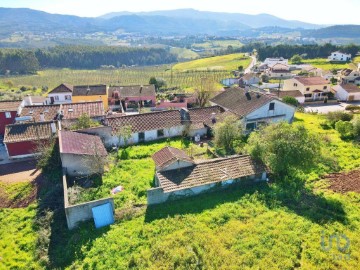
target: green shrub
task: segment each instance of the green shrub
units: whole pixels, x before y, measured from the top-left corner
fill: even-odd
[[[339,132],[342,139],[350,138],[353,137],[354,132],[353,125],[351,122],[348,122],[340,120],[341,121],[336,122],[335,127],[335,129]]]
[[[358,111],[360,110],[360,106],[356,105],[347,105],[345,108],[345,110],[353,112]]]
[[[360,118],[359,116],[357,117],[355,119],[354,118],[352,122],[353,128],[353,132],[355,136],[360,136]]]
[[[294,106],[298,106],[298,102],[299,103],[297,99],[293,97],[289,96],[284,96],[282,99],[283,102]]]
[[[340,111],[336,111],[334,112],[330,112],[326,115],[327,119],[328,120],[330,125],[334,128],[335,128],[335,126],[336,122],[341,121],[351,121],[353,117],[353,115],[349,113]]]

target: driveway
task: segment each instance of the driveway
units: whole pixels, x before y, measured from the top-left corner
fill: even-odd
[[[324,104],[306,105],[304,107],[306,112],[316,112],[325,114],[329,112],[340,111],[344,111],[347,105],[360,105],[360,102],[354,102],[350,103],[344,102],[340,102],[342,103],[330,104]]]
[[[252,58],[252,61],[249,66],[245,69],[244,73],[251,73],[251,70],[253,66],[255,66],[257,61],[255,56],[251,55],[253,56],[249,56]]]

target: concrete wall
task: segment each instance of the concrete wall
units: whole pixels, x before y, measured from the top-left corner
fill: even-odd
[[[194,196],[205,192],[216,191],[218,187],[220,190],[224,188],[229,188],[233,184],[239,183],[244,180],[250,179],[254,181],[254,182],[258,181],[262,181],[266,180],[266,172],[263,172],[262,174],[245,177],[238,179],[228,179],[221,182],[214,183],[210,183],[185,189],[175,191],[166,193],[164,191],[161,187],[152,188],[147,191],[147,201],[148,205],[158,204],[163,203],[167,201],[175,200],[191,196]]]
[[[72,94],[71,92],[68,92],[64,93],[49,93],[48,96],[48,102],[50,105],[50,98],[53,97],[54,99],[54,103],[52,104],[59,104],[72,103]],[[65,99],[65,96],[70,96],[70,99]],[[58,98],[58,100],[55,100],[56,95]]]
[[[187,167],[193,166],[194,164],[190,162],[180,160],[173,162],[174,163],[168,165],[167,167],[160,171],[166,171],[179,169]]]
[[[65,169],[67,174],[70,176],[80,176],[92,174],[97,173],[102,173],[103,171],[96,172],[93,170],[97,167],[92,167],[91,170],[89,168],[94,161],[92,157],[85,155],[81,155],[69,154],[61,153],[60,155],[63,169]]]
[[[193,137],[197,135],[203,136],[207,134],[207,128],[204,127],[204,128],[194,130],[190,130],[189,132],[189,136]]]
[[[66,175],[64,173],[63,175],[63,181],[64,201],[64,205],[67,222],[68,228],[70,230],[76,227],[77,227],[78,223],[81,222],[88,220],[93,219],[92,210],[92,208],[103,204],[110,203],[112,206],[113,213],[115,208],[114,206],[114,202],[113,198],[106,198],[98,200],[91,201],[74,205],[70,205],[68,199],[68,195]]]

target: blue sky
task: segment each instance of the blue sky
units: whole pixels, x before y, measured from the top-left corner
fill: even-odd
[[[192,8],[200,10],[226,12],[234,12],[250,14],[268,13],[286,19],[298,20],[320,24],[360,24],[360,0],[343,0],[339,2],[335,2],[328,0],[302,0],[298,1],[290,0],[225,0],[147,0],[0,0],[0,7],[26,7],[52,13],[67,14],[92,17],[99,16],[109,12],[124,11],[141,11],[162,10],[184,8]]]

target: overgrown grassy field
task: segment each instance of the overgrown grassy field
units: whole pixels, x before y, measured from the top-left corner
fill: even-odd
[[[349,68],[351,63],[331,63],[325,58],[317,58],[313,59],[307,59],[303,60],[303,63],[309,64],[313,66],[324,70],[329,71],[333,69],[340,69]]]
[[[235,54],[231,54],[206,58],[199,59],[174,65],[173,69],[181,71],[188,70],[225,70],[229,71],[238,69],[238,67],[242,65],[244,68],[248,67],[251,62],[251,58],[246,56],[240,52]]]
[[[327,172],[328,166],[319,164],[316,169],[307,173],[308,177],[307,186],[311,193],[297,197],[273,184],[261,183],[240,185],[224,191],[186,199],[151,207],[146,207],[146,191],[153,183],[154,165],[150,157],[154,152],[164,146],[166,142],[161,142],[128,148],[127,159],[119,161],[104,177],[104,189],[98,192],[108,195],[111,188],[118,185],[124,185],[125,191],[115,195],[116,213],[116,224],[98,230],[94,229],[92,222],[86,222],[73,231],[66,231],[64,212],[53,222],[49,252],[50,268],[89,269],[276,269],[357,269],[360,261],[360,194],[354,193],[338,194],[327,189],[327,181],[319,180],[319,176]],[[337,158],[341,170],[349,170],[360,166],[360,146],[351,141],[342,141],[336,130],[324,130],[320,124],[325,120],[324,116],[318,115],[297,113],[295,124],[302,123],[310,130],[323,136],[327,136],[327,145],[323,150],[332,158]],[[0,230],[12,233],[1,242],[0,248],[11,246],[11,250],[25,250],[26,266],[37,265],[33,257],[34,247],[31,236],[35,234],[35,230],[31,225],[35,214],[32,208],[20,209],[26,212],[26,221],[16,222],[18,218],[17,209],[0,210],[0,218],[6,218],[7,224],[13,224],[11,230],[1,223]],[[327,247],[330,234],[344,234],[350,241],[350,250],[345,254],[337,249],[335,242],[330,250],[323,250],[320,244],[322,234]],[[23,258],[13,254],[0,261],[0,269],[4,264],[6,269],[22,263]],[[174,140],[171,145],[177,147],[182,147],[180,140]],[[25,247],[15,240],[27,238]],[[116,153],[124,157],[123,152]],[[20,228],[24,227],[26,235]],[[345,246],[343,240],[340,245]]]
[[[170,52],[177,55],[179,60],[181,61],[195,59],[200,57],[201,56],[197,53],[189,49],[176,47],[172,47],[171,49],[170,47]]]
[[[218,49],[216,50],[222,49],[226,49],[229,47],[227,46],[232,46],[234,49],[242,47],[244,45],[238,40],[212,40],[214,41],[210,41],[202,43],[196,43],[191,46],[198,48],[203,48],[207,50],[211,50]]]

